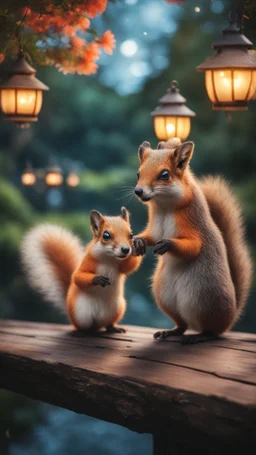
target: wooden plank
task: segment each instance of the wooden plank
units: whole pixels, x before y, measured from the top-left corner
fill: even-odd
[[[216,350],[215,345],[209,344],[205,350],[205,345],[189,346],[184,347],[157,341],[150,339],[145,340],[145,337],[134,337],[130,339],[124,334],[122,339],[117,339],[118,335],[96,337],[85,337],[85,339],[76,339],[66,336],[68,332],[64,328],[62,338],[62,343],[80,345],[94,348],[95,346],[120,351],[120,355],[138,360],[147,360],[168,365],[180,366],[186,368],[214,375],[221,378],[234,380],[243,382],[247,384],[256,384],[256,366],[254,360],[254,352],[246,351],[236,349],[230,353],[228,349],[220,349]],[[48,331],[44,329],[35,335],[27,328],[20,328],[18,334],[28,335],[41,340],[43,336],[45,341],[50,341],[57,337],[60,338],[60,333],[55,330]],[[15,331],[11,337],[18,336]]]
[[[24,332],[25,329],[34,331],[38,328],[41,332],[44,330],[59,334],[62,331],[66,333],[67,329],[68,330],[72,331],[72,326],[65,324],[43,323],[23,321],[11,320],[2,320],[0,323],[0,331],[8,331],[9,328],[14,329],[19,333]],[[219,340],[211,341],[210,343],[215,345],[216,344],[223,346],[229,346],[233,342],[235,347],[238,341],[242,345],[240,346],[244,346],[244,343],[251,343],[255,350],[256,340],[256,334],[249,333],[233,332],[228,332],[221,336]],[[129,328],[126,334],[120,334],[117,336],[125,339],[130,334],[141,338],[153,336],[155,332],[160,329],[147,327],[133,326],[130,325],[125,327]],[[178,342],[178,337],[166,339],[165,342]],[[112,338],[112,334],[104,334],[104,336]]]
[[[190,444],[192,440],[202,447],[206,445],[206,438],[230,445],[231,437],[235,447],[255,440],[254,430],[256,414],[255,356],[252,352],[243,349],[245,344],[253,344],[256,340],[256,336],[247,334],[228,334],[221,346],[215,345],[213,341],[208,344],[184,347],[175,341],[165,342],[157,342],[151,337],[155,329],[129,327],[126,334],[109,335],[103,334],[98,337],[75,338],[71,336],[71,326],[10,321],[0,321],[0,386],[39,399],[80,412],[123,425],[136,431],[157,433],[157,429],[161,429],[161,433],[169,433],[171,428],[176,442],[184,444],[183,435],[185,430]],[[233,342],[242,348],[230,348]]]
[[[151,361],[180,366],[215,375],[223,378],[241,381],[248,384],[256,384],[256,367],[253,353],[247,347],[248,343],[232,339],[234,335],[228,335],[231,340],[228,347],[232,346],[233,352],[230,353],[228,349],[222,349],[227,347],[227,342],[225,338],[219,342],[213,341],[208,344],[206,350],[204,345],[180,347],[160,341],[155,341],[143,333],[139,333],[139,328],[129,327],[127,334],[117,335],[102,334],[101,337],[97,337],[98,340],[106,338],[109,342],[107,347],[121,350],[126,342],[125,351],[122,355],[137,359],[151,360]],[[72,341],[66,336],[68,327],[52,325],[49,329],[47,325],[40,328],[38,335],[36,331],[36,337],[48,336],[50,340],[53,337],[59,337],[62,331],[64,335],[64,342],[70,344]],[[34,323],[30,325],[20,326],[15,323],[9,326],[16,327],[16,332],[26,335],[35,336],[35,331],[39,325]],[[95,338],[86,336],[85,345],[95,345]],[[0,328],[0,331],[8,331],[8,324],[4,329]],[[251,340],[256,340],[256,336],[250,335]],[[136,344],[132,346],[127,345],[128,342]],[[216,351],[215,346],[222,347]],[[234,347],[234,343],[238,343],[239,346]],[[149,333],[155,332],[151,328]],[[107,346],[105,342],[104,347]],[[250,373],[248,377],[248,370]],[[72,331],[71,327],[68,328]]]

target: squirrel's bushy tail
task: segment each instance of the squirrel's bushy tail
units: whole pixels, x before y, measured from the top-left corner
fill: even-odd
[[[227,251],[228,260],[232,279],[235,289],[236,294],[237,312],[237,317],[239,316],[246,302],[250,287],[252,275],[252,263],[248,248],[245,242],[244,229],[241,208],[235,196],[229,186],[223,178],[210,176],[199,181],[200,186],[205,196],[209,206],[212,217],[220,230],[223,236]]]
[[[65,301],[66,293],[70,283],[71,276],[73,272],[79,264],[83,254],[83,248],[78,238],[63,228],[59,226],[44,224],[33,228],[26,234],[21,247],[21,254],[22,264],[27,275],[29,283],[33,289],[41,293],[46,300],[51,302],[61,309],[65,309]]]

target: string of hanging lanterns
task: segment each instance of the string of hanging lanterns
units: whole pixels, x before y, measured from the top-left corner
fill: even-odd
[[[240,0],[233,19],[230,13],[230,25],[223,30],[221,38],[213,42],[212,46],[216,53],[206,59],[206,61],[197,67],[197,71],[205,72],[206,89],[214,110],[228,111],[247,110],[249,101],[253,98],[256,91],[256,62],[252,57],[249,51],[252,47],[252,43],[242,34],[245,0]],[[8,78],[0,87],[1,94],[0,99],[0,107],[4,115],[4,119],[14,122],[19,127],[27,127],[37,120],[42,106],[43,92],[50,89],[35,77],[36,71],[25,59],[23,51],[20,50],[18,57],[10,71]],[[165,140],[176,136],[183,140],[187,138],[190,132],[191,117],[197,115],[185,105],[186,100],[180,95],[176,81],[172,81],[171,87],[165,96],[160,99],[160,105],[151,114],[154,118],[154,130],[158,139]],[[48,171],[47,176],[49,182],[57,182],[56,187],[62,183],[62,174],[55,169],[54,172]],[[70,182],[76,183],[75,178],[70,178]]]
[[[45,171],[41,169],[34,170],[29,162],[21,175],[21,181],[23,185],[27,187],[31,187],[35,186],[38,181],[43,181],[46,187],[53,188],[59,187],[63,184],[64,180],[63,172],[60,167],[59,167],[52,161]],[[65,178],[65,182],[67,186],[75,188],[79,185],[80,181],[79,175],[74,171],[70,171]]]

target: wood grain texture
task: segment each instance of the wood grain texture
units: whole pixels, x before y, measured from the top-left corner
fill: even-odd
[[[174,454],[177,447],[208,449],[208,453],[215,453],[232,448],[233,453],[256,442],[255,426],[256,416],[256,335],[235,332],[227,334],[220,339],[199,345],[181,346],[176,338],[156,342],[153,338],[154,329],[143,327],[127,326],[127,334],[111,334],[103,333],[97,336],[74,337],[71,326],[66,325],[44,324],[1,320],[0,325],[0,386],[18,393],[124,426],[138,432],[148,432],[155,435],[154,439],[160,448],[161,434],[172,441]]]

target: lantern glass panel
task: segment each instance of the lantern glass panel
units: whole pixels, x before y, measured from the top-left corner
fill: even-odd
[[[253,81],[251,86],[249,95],[249,99],[255,99],[256,97],[256,70],[254,70],[253,73]]]
[[[34,114],[36,115],[40,112],[42,105],[43,98],[43,94],[41,90],[38,90],[37,92],[36,105]]]
[[[15,112],[16,105],[15,98],[15,90],[13,89],[2,89],[1,92],[1,108],[3,113],[8,115],[9,114],[14,114]]]
[[[242,70],[244,69],[230,70],[219,69],[217,70],[207,70],[205,75],[207,93],[210,99],[213,103],[224,103],[226,102],[231,103],[234,101],[245,101],[251,99],[256,90],[256,72],[252,70]]]
[[[166,122],[165,126],[166,132],[166,138],[169,139],[173,138],[177,136],[177,117],[166,117]]]
[[[208,95],[210,99],[213,103],[216,103],[217,101],[214,90],[212,78],[212,72],[211,70],[207,70],[205,74],[205,78],[206,88]]]
[[[230,102],[233,100],[232,95],[233,92],[232,87],[232,82],[233,80],[232,75],[232,71],[230,70],[217,70],[213,71],[213,79],[214,87],[217,99],[220,102]]]
[[[154,127],[156,136],[160,140],[167,140],[175,137],[179,137],[182,141],[186,139],[190,132],[191,126],[191,122],[189,117],[166,117],[156,116],[154,119]]]
[[[250,71],[246,70],[234,70],[233,74],[233,78],[234,94],[235,100],[240,101],[247,100],[253,80],[253,75],[251,69]]]
[[[183,141],[189,136],[189,135],[191,127],[191,122],[189,117],[181,117],[177,118],[177,124],[176,137],[180,138],[182,142]]]
[[[36,92],[35,90],[17,89],[17,114],[32,115],[34,114],[36,101]]]
[[[165,117],[161,116],[155,116],[154,119],[154,125],[155,133],[158,139],[161,140],[167,140],[166,130],[165,123]]]

